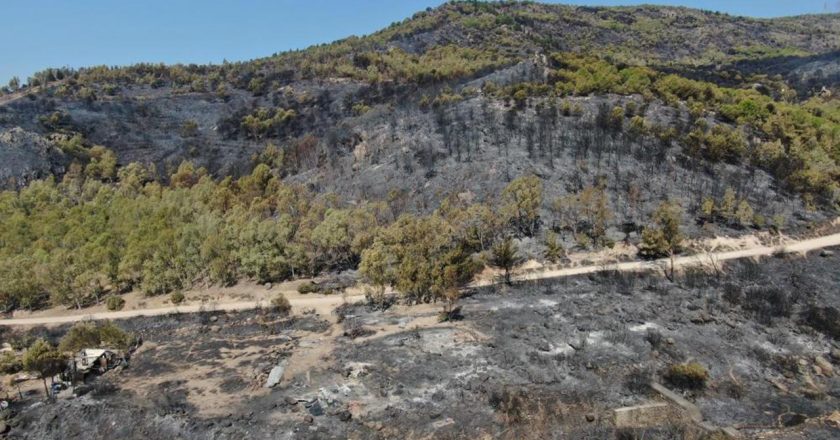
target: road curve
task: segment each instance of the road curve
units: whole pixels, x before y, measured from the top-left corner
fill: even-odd
[[[183,306],[176,306],[151,309],[104,312],[82,315],[4,319],[0,320],[0,326],[31,325],[52,325],[91,320],[120,319],[144,316],[156,316],[177,313],[195,313],[205,311],[238,311],[256,309],[267,305],[266,301],[250,301],[212,304],[214,303]],[[799,241],[777,246],[760,246],[734,251],[705,253],[676,257],[674,263],[676,267],[684,267],[711,264],[731,260],[772,255],[779,252],[790,253],[802,253],[827,247],[840,246],[840,233]],[[650,261],[635,261],[545,270],[513,276],[513,281],[529,281],[564,277],[606,271],[630,271],[663,270],[670,266],[669,258]],[[290,299],[293,308],[302,308],[332,306],[338,306],[345,301],[352,301],[363,299],[363,295],[345,296],[334,295],[317,297]],[[473,284],[473,288],[497,284],[498,280],[484,280]]]

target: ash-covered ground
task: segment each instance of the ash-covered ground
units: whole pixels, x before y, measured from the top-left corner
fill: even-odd
[[[367,438],[555,438],[559,439],[670,438],[708,438],[687,419],[675,417],[671,423],[646,429],[622,429],[615,427],[613,409],[662,400],[648,385],[658,381],[696,404],[710,425],[735,428],[746,438],[832,439],[840,437],[840,429],[831,416],[840,406],[840,319],[840,256],[829,251],[806,258],[792,257],[730,263],[719,274],[688,270],[672,282],[658,274],[607,273],[529,284],[488,288],[461,300],[463,320],[437,323],[438,305],[394,306],[382,312],[363,305],[345,305],[334,316],[305,315],[278,319],[267,313],[212,314],[135,319],[119,323],[144,337],[143,347],[133,356],[130,368],[109,373],[90,384],[83,396],[34,405],[32,401],[16,404],[7,415],[9,438],[45,439],[88,438],[280,439]],[[682,389],[662,375],[670,365],[698,361],[710,374],[704,389]],[[279,365],[285,372],[274,388],[264,388],[270,370]],[[57,337],[62,329],[33,331]]]

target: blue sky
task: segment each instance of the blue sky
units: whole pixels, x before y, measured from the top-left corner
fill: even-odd
[[[202,63],[246,60],[289,49],[300,48],[349,36],[369,33],[423,9],[441,4],[441,0],[146,0],[139,1],[89,0],[63,0],[9,1],[0,6],[4,20],[0,33],[0,85],[15,75],[23,80],[35,71],[48,67],[133,64],[137,62]],[[673,4],[722,11],[737,15],[769,17],[840,10],[840,2],[836,0],[646,0],[636,1],[607,0],[561,1],[586,5]]]

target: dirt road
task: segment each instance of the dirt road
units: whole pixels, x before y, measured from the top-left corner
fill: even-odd
[[[787,253],[802,253],[827,247],[840,246],[840,233],[794,242],[778,246],[759,246],[733,251],[704,253],[675,257],[674,262],[675,268],[706,265],[706,266],[729,260],[773,255],[778,252]],[[517,275],[512,278],[513,281],[526,281],[570,276],[593,273],[608,270],[627,271],[665,270],[670,267],[670,259],[661,259],[650,261],[635,261],[616,263],[605,265],[593,265],[541,271]],[[496,280],[477,283],[478,286],[494,284]]]
[[[204,311],[233,311],[248,310],[267,306],[266,301],[248,301],[213,304],[206,304],[111,312],[103,312],[85,315],[76,315],[7,319],[0,320],[0,326],[29,325],[45,325],[69,323],[88,320],[121,319],[142,316],[154,316],[175,313],[194,313]],[[674,260],[675,267],[682,267],[717,264],[724,261],[772,255],[779,252],[790,253],[802,253],[827,247],[840,246],[840,233],[793,242],[780,246],[758,246],[734,251],[705,253],[678,257]],[[636,261],[555,269],[515,275],[512,281],[526,281],[555,278],[600,272],[605,270],[628,271],[663,270],[671,266],[669,259],[650,261]],[[361,295],[345,296],[333,295],[331,296],[316,296],[304,298],[294,298],[289,301],[295,309],[314,308],[322,313],[347,301],[355,301],[365,297]],[[477,287],[499,283],[495,280],[485,280],[472,284]]]

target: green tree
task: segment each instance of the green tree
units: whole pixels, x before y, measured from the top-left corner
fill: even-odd
[[[674,280],[674,257],[680,251],[684,237],[680,230],[680,225],[682,213],[680,206],[678,204],[669,202],[663,202],[653,214],[652,219],[653,225],[645,229],[642,235],[642,241],[639,252],[644,258],[656,258],[667,255],[670,259],[670,279]]]
[[[58,350],[63,353],[73,354],[83,349],[90,348],[105,348],[117,350],[125,350],[129,348],[134,341],[134,337],[112,322],[108,321],[103,323],[96,324],[92,323],[78,323],[71,328],[59,342]]]
[[[702,202],[700,208],[701,218],[705,221],[713,222],[715,217],[716,209],[714,199],[711,197],[705,197]]]
[[[66,359],[59,351],[43,339],[38,339],[29,348],[24,355],[22,362],[24,370],[38,374],[42,379],[46,396],[51,396],[47,386],[46,379],[62,372],[66,366]]]
[[[754,211],[746,199],[742,199],[738,204],[735,213],[735,220],[740,225],[745,227],[752,223],[754,216]]]
[[[545,240],[545,256],[546,260],[552,263],[556,263],[560,261],[566,254],[565,250],[562,244],[560,243],[559,238],[556,233],[551,232],[547,232]]]
[[[6,391],[7,399],[8,401],[8,390],[14,385],[16,385],[20,399],[23,399],[23,395],[20,386],[20,382],[15,379],[14,375],[23,370],[23,365],[21,360],[13,351],[8,351],[0,355],[0,374],[6,375],[10,376],[7,383],[3,385],[6,386]]]
[[[92,146],[89,152],[90,160],[85,169],[85,175],[90,178],[111,181],[116,177],[117,159],[115,153],[111,150],[102,146]]]
[[[537,177],[533,175],[526,175],[517,178],[510,182],[504,190],[502,194],[503,206],[502,210],[505,218],[509,219],[512,224],[522,233],[528,236],[533,236],[539,226],[540,212],[543,200],[543,188],[542,181]]]
[[[10,351],[6,351],[0,355],[0,374],[9,375],[15,374],[23,370],[23,365],[21,360],[14,352]]]
[[[463,245],[456,240],[453,228],[438,215],[434,214],[426,217],[403,215],[393,224],[379,231],[371,247],[363,251],[360,266],[361,273],[376,286],[390,285],[412,302],[428,302],[433,300],[444,299],[452,295],[452,289],[460,289],[472,279],[479,266],[470,256]]]
[[[395,266],[397,256],[393,254],[389,246],[381,240],[376,240],[373,245],[362,252],[359,270],[365,278],[373,287],[373,295],[368,300],[375,303],[380,306],[384,305],[385,293],[387,286],[394,283],[395,279]]]
[[[20,87],[20,80],[17,76],[13,76],[9,81],[8,84],[8,88],[13,92],[17,91]]]
[[[728,223],[730,223],[736,218],[737,200],[737,196],[734,190],[729,186],[725,191],[723,198],[719,204],[717,211],[722,218]]]
[[[507,237],[493,245],[492,252],[491,264],[496,267],[504,270],[504,279],[506,284],[511,285],[511,272],[518,260],[517,247],[510,237]]]

